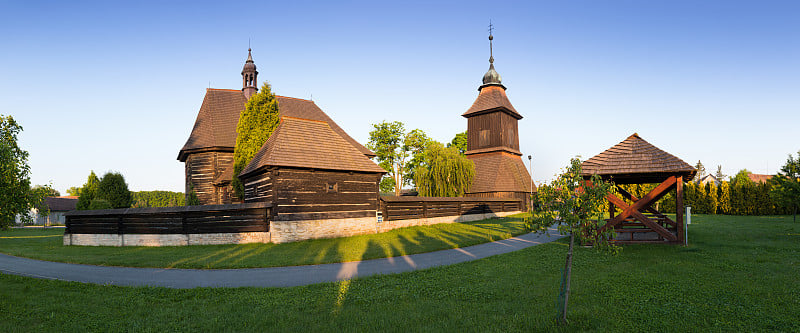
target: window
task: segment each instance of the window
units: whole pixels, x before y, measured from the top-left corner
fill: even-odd
[[[338,191],[338,184],[334,182],[335,183],[326,183],[326,187],[327,193],[339,192]]]

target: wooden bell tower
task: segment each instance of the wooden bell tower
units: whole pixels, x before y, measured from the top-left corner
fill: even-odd
[[[530,175],[524,165],[519,149],[518,120],[523,118],[515,109],[506,95],[506,88],[501,82],[501,77],[494,67],[493,63],[491,26],[490,28],[490,48],[489,69],[483,77],[482,84],[478,89],[479,95],[471,107],[462,116],[468,119],[468,149],[465,155],[475,163],[475,177],[472,185],[465,196],[480,197],[487,197],[518,198],[527,204],[529,194],[536,190],[531,184]]]

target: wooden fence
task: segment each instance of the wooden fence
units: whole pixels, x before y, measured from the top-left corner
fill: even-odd
[[[264,232],[269,231],[269,220],[272,203],[256,203],[175,207],[113,209],[85,211],[70,211],[65,214],[66,222],[66,234],[191,234],[214,233]]]
[[[381,196],[381,210],[385,221],[464,215],[519,211],[523,210],[524,204],[521,200],[514,198],[472,198],[468,197],[464,198],[444,197],[425,197]]]

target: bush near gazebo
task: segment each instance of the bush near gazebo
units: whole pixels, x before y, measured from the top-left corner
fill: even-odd
[[[688,183],[684,184],[684,205],[692,207],[692,213],[699,214],[753,215],[780,215],[791,214],[791,208],[780,203],[770,195],[774,190],[774,186],[771,182],[763,183],[757,183],[750,181],[746,181],[733,184],[724,181],[718,186],[711,184],[702,184]],[[654,188],[657,184],[632,184],[628,185],[619,185],[631,193],[640,197]],[[675,212],[675,201],[674,190],[658,202],[660,209],[669,212]]]

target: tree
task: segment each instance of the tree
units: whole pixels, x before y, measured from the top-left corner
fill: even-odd
[[[140,191],[136,192],[131,192],[132,200],[134,203],[132,207],[140,208],[143,207],[169,207],[184,206],[185,197],[184,193],[168,191]]]
[[[89,211],[90,210],[111,209],[114,208],[111,203],[107,200],[99,198],[94,198],[96,199],[93,199],[88,207]]]
[[[250,162],[254,156],[268,139],[279,123],[279,109],[278,102],[271,90],[271,86],[265,82],[258,93],[251,96],[246,105],[245,109],[240,115],[236,130],[237,136],[234,151],[234,175],[232,181],[232,186],[237,197],[243,198],[244,188],[238,177],[239,174]]]
[[[32,190],[37,191],[41,191],[44,195],[46,197],[56,197],[60,196],[60,192],[53,188],[49,185],[35,185],[32,189]]]
[[[112,208],[129,208],[132,203],[132,197],[124,178],[119,172],[107,172],[101,179],[98,185],[95,199],[101,199],[106,201],[110,204]]]
[[[718,213],[723,214],[731,214],[731,200],[730,185],[728,181],[724,181],[719,184],[718,190]]]
[[[71,187],[66,190],[66,191],[69,196],[80,196],[80,192],[81,188],[79,187]]]
[[[403,178],[406,180],[404,185],[408,185],[411,180],[415,180],[415,173],[417,168],[422,164],[423,154],[429,143],[433,141],[422,131],[418,129],[415,129],[406,134],[404,140],[403,139],[405,149],[409,152],[411,158],[408,162],[405,168],[406,172]]]
[[[189,187],[189,191],[186,196],[185,203],[186,206],[193,206],[200,205],[200,202],[196,192],[194,189],[194,187],[190,182]]]
[[[721,165],[718,165],[717,168],[716,175],[715,173],[715,178],[720,182],[724,181],[728,176],[724,174],[723,174]]]
[[[698,181],[707,174],[704,166],[699,159],[696,165],[695,164],[695,169],[697,169],[697,172],[694,178],[693,177],[693,181],[697,182]]]
[[[441,143],[433,141],[428,144],[420,159],[421,163],[417,166],[414,178],[417,190],[421,196],[450,197],[455,197],[462,196],[469,188],[475,173],[474,168],[474,163],[459,152],[456,147],[451,147],[445,148]]]
[[[795,159],[790,153],[786,163],[781,169],[770,181],[772,185],[772,190],[769,195],[779,204],[792,209],[793,215],[793,221],[796,222],[797,211],[800,206],[800,152],[799,150]]]
[[[455,147],[463,156],[467,150],[468,144],[468,140],[467,131],[464,131],[464,132],[456,134],[456,135],[447,146],[448,148],[453,147]]]
[[[525,223],[529,230],[539,232],[546,232],[547,228],[554,223],[558,225],[558,231],[562,234],[569,234],[570,239],[564,271],[563,284],[560,295],[560,305],[558,320],[562,323],[567,323],[567,305],[569,300],[571,280],[572,257],[575,237],[578,236],[582,243],[590,243],[597,247],[605,248],[615,252],[619,249],[607,242],[614,230],[602,235],[598,234],[597,222],[588,220],[594,216],[598,221],[602,219],[607,195],[613,192],[613,184],[604,181],[595,173],[587,183],[581,175],[581,160],[573,158],[564,173],[560,175],[548,186],[539,187],[538,193],[541,209]]]
[[[30,222],[31,218],[28,212],[43,200],[43,192],[33,191],[30,185],[30,168],[28,164],[28,152],[20,148],[17,141],[18,135],[23,129],[11,116],[0,116],[0,229],[8,229],[15,221],[15,217],[19,214],[23,222]]]
[[[88,210],[92,200],[95,198],[100,180],[92,170],[87,178],[87,182],[82,186],[80,192],[79,190],[80,195],[76,204],[76,210]]]
[[[367,147],[375,152],[378,163],[387,173],[381,181],[380,187],[381,191],[389,190],[389,186],[393,186],[395,195],[399,195],[402,187],[409,184],[414,179],[413,174],[414,170],[408,167],[418,165],[420,155],[430,140],[423,131],[416,129],[406,134],[403,123],[397,121],[391,122],[384,121],[373,125],[374,130],[370,132],[370,138]]]
[[[746,169],[741,169],[735,176],[731,178],[731,185],[735,186],[736,185],[742,185],[749,184],[753,183],[753,182],[748,175],[752,173],[750,171]]]

